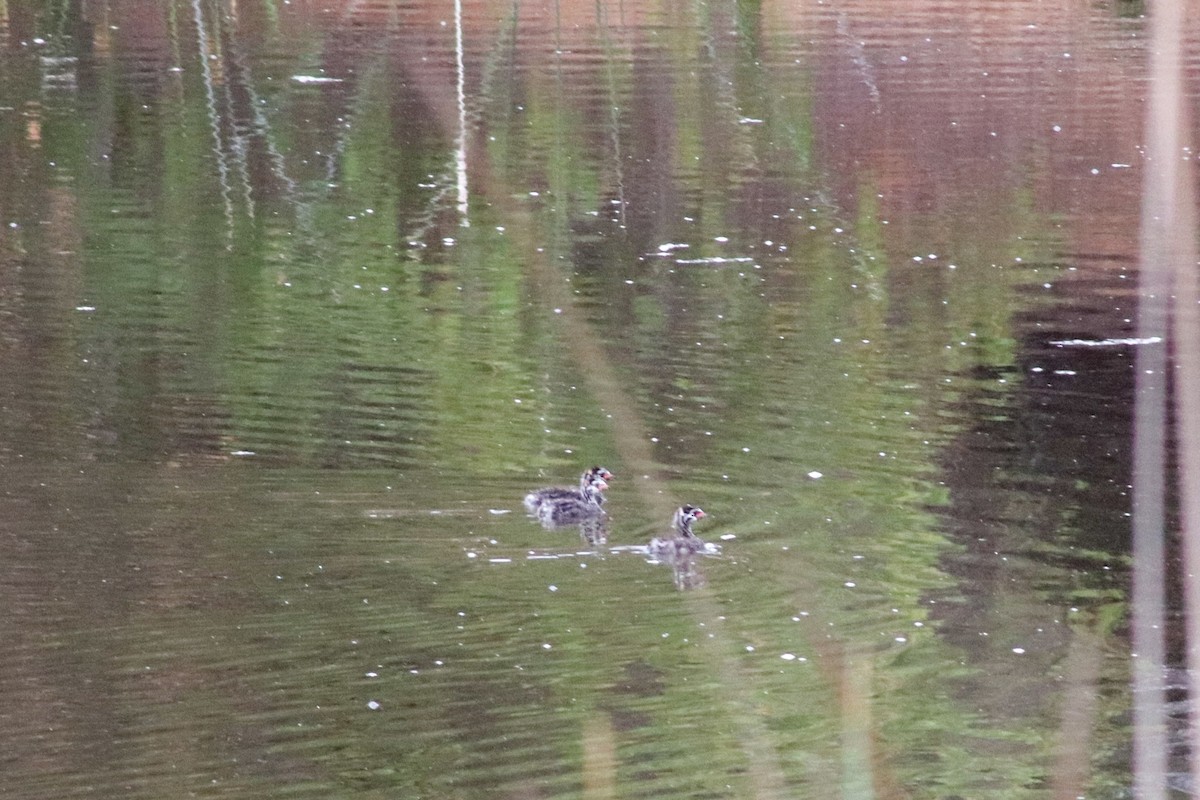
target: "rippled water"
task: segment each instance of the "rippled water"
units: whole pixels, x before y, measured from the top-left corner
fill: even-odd
[[[666,5],[341,2],[12,3],[0,7],[0,545],[5,647],[0,649],[0,768],[5,796],[1015,798],[1130,797],[1130,461],[1139,211],[1146,26],[1139,3],[794,3]],[[612,469],[606,541],[540,528],[520,508],[523,494],[599,463]],[[685,501],[708,512],[695,528],[713,550],[672,568],[644,551]]]

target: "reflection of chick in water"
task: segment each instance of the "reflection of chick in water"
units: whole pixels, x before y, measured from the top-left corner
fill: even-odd
[[[593,547],[605,545],[608,541],[609,519],[607,512],[584,519],[579,525],[581,538]]]
[[[581,474],[579,488],[550,487],[537,490],[526,495],[524,504],[530,515],[537,519],[545,529],[550,529],[577,524],[603,516],[604,491],[608,488],[607,481],[614,476],[603,466],[595,466]]]
[[[689,505],[683,505],[673,515],[671,535],[665,538],[656,537],[649,543],[648,552],[652,557],[672,566],[676,588],[691,589],[704,585],[705,579],[703,573],[697,567],[695,555],[707,549],[706,543],[692,532],[691,527],[696,520],[706,516],[702,509]]]

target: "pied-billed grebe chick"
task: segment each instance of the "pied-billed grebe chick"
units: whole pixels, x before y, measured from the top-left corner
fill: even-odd
[[[581,475],[579,487],[575,489],[566,487],[549,487],[537,490],[526,495],[524,504],[530,515],[538,519],[542,526],[548,529],[579,523],[604,513],[602,506],[604,502],[603,492],[609,487],[607,481],[614,476],[609,470],[601,466],[594,466]]]
[[[672,521],[671,536],[666,538],[656,537],[650,541],[649,550],[650,554],[657,558],[664,559],[683,558],[705,550],[707,544],[692,532],[691,526],[697,520],[706,516],[705,512],[697,506],[684,505],[675,512]]]

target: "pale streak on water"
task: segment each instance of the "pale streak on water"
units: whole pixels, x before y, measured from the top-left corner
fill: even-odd
[[[454,9],[455,40],[456,90],[458,113],[458,128],[455,157],[457,197],[458,209],[461,217],[460,224],[464,227],[470,227],[469,211],[467,139],[467,97],[466,99],[463,35],[462,0],[455,0]]]

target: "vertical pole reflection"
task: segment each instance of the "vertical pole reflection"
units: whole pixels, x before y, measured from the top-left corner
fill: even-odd
[[[221,134],[221,126],[216,97],[215,80],[210,63],[210,44],[200,0],[193,0],[192,5],[196,31],[201,71],[205,90],[206,105],[213,141],[213,152],[217,167],[227,226],[227,238],[232,240],[234,211],[229,176],[229,171]]]
[[[1137,349],[1134,424],[1133,513],[1134,573],[1133,577],[1134,711],[1134,795],[1141,800],[1165,797],[1167,745],[1164,704],[1164,498],[1166,486],[1167,316],[1174,275],[1194,268],[1195,257],[1189,228],[1194,228],[1183,158],[1184,104],[1180,55],[1180,33],[1184,22],[1180,0],[1162,0],[1154,5],[1150,17],[1150,94],[1145,127],[1147,135],[1146,170],[1143,186],[1140,250],[1141,261],[1138,336],[1144,344]],[[1187,441],[1181,441],[1181,450],[1188,450]]]
[[[1183,188],[1186,193],[1180,200],[1181,211],[1185,216],[1185,245],[1190,248],[1187,259],[1177,262],[1173,312],[1177,370],[1175,374],[1175,395],[1180,478],[1179,485],[1184,559],[1187,643],[1187,663],[1189,679],[1189,733],[1191,786],[1200,786],[1200,707],[1196,704],[1200,694],[1200,288],[1197,283],[1196,226],[1193,184],[1189,179]]]
[[[1187,658],[1186,663],[1189,680],[1189,768],[1192,788],[1200,786],[1200,664],[1200,289],[1197,272],[1198,267],[1195,174],[1190,155],[1194,152],[1188,106],[1183,84],[1183,66],[1179,51],[1183,17],[1180,0],[1168,0],[1178,18],[1171,25],[1175,56],[1173,71],[1179,140],[1173,158],[1176,174],[1169,193],[1174,226],[1170,234],[1173,299],[1172,315],[1175,415],[1183,561]]]
[[[612,150],[613,184],[617,195],[616,199],[618,218],[621,228],[625,229],[627,205],[624,182],[622,149],[621,144],[621,98],[617,87],[616,68],[615,64],[618,54],[607,17],[607,11],[601,0],[596,0],[596,14],[597,26],[601,39],[601,45],[605,58],[609,113],[608,124]]]
[[[456,170],[457,202],[461,227],[470,227],[468,212],[467,151],[467,129],[465,83],[465,69],[462,0],[454,0],[456,75],[456,84],[458,119],[458,135],[456,145]]]

